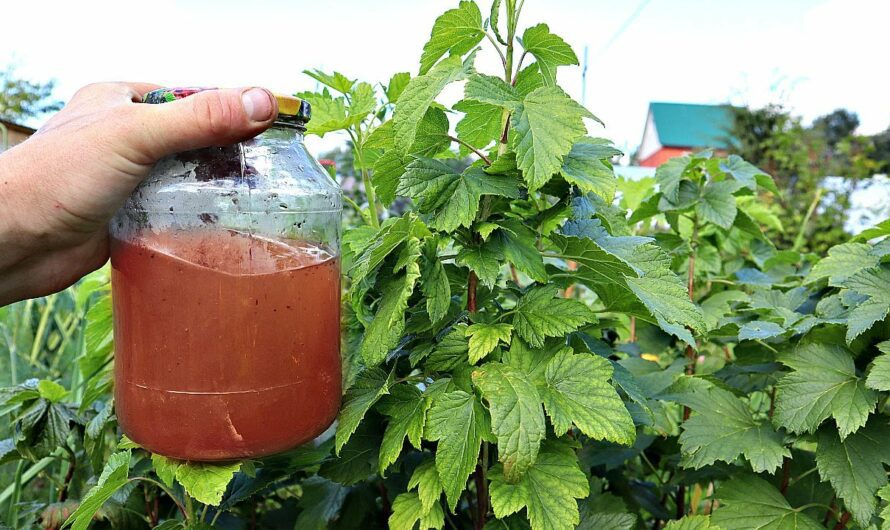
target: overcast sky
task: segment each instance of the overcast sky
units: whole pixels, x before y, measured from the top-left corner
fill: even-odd
[[[592,131],[612,139],[628,152],[638,146],[649,101],[750,104],[783,103],[808,120],[842,106],[859,113],[862,133],[875,133],[890,126],[890,72],[886,65],[890,0],[627,0],[527,0],[521,23],[545,22],[574,47],[580,58],[587,45],[589,65],[586,94],[581,93],[581,68],[561,68],[560,83],[606,122],[606,131]],[[307,68],[337,69],[350,76],[374,82],[386,80],[395,71],[417,71],[420,52],[436,16],[458,2],[433,0],[329,0],[321,1],[287,0],[191,0],[130,3],[111,0],[51,1],[4,1],[0,68],[13,61],[20,75],[38,80],[57,79],[57,96],[65,100],[81,85],[98,80],[143,80],[168,85],[261,85],[287,92],[314,88],[316,83],[300,72]],[[480,71],[498,66],[490,53],[476,64]],[[446,104],[460,92],[458,87],[443,97]],[[310,144],[317,149],[331,144],[334,139]],[[480,3],[485,14],[489,3]]]

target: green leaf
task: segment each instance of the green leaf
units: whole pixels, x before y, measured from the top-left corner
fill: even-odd
[[[516,483],[535,462],[542,441],[546,436],[544,417],[540,397],[533,383],[518,369],[502,363],[487,363],[473,373],[473,382],[481,391],[484,398],[488,401],[493,433],[497,437],[499,461],[502,462],[505,479],[508,483]]]
[[[874,267],[879,264],[879,258],[871,253],[872,246],[862,243],[844,243],[833,247],[828,250],[828,255],[816,263],[812,268],[806,278],[806,283],[812,283],[824,278],[828,278],[828,285],[839,288],[851,276],[862,270]]]
[[[677,401],[695,411],[682,425],[683,431],[679,439],[686,460],[684,464],[697,469],[714,464],[718,460],[731,464],[741,456],[746,458],[755,472],[772,472],[782,465],[783,457],[790,457],[792,453],[783,445],[783,436],[777,432],[766,422],[756,420],[747,404],[730,392],[716,387],[701,389],[694,388],[691,392],[680,395]]]
[[[494,242],[486,242],[472,246],[460,248],[454,262],[458,265],[464,266],[475,272],[482,284],[491,288],[497,281],[501,266],[501,261],[504,256],[503,252],[500,246]]]
[[[498,226],[504,229],[498,232],[497,237],[502,246],[505,258],[519,270],[534,280],[546,284],[548,277],[541,252],[537,247],[537,235],[517,220],[499,221]]]
[[[384,225],[356,259],[349,273],[354,285],[360,283],[367,275],[375,270],[391,252],[407,239],[412,236],[421,238],[430,234],[422,222],[409,215],[395,220],[388,224]]]
[[[545,338],[561,336],[577,329],[583,325],[595,321],[596,317],[587,305],[577,300],[572,299],[556,298],[558,288],[554,285],[548,285],[534,288],[521,297],[514,310],[513,326],[518,335],[532,345],[538,347],[543,346]]]
[[[392,76],[385,90],[387,98],[390,103],[396,103],[407,85],[411,78],[410,73],[406,72],[399,72]]]
[[[758,321],[745,322],[739,329],[739,340],[760,340],[774,337],[782,335],[786,330],[781,326],[775,323],[767,321]]]
[[[659,326],[667,332],[675,335],[688,344],[695,347],[695,341],[685,326],[698,331],[706,330],[706,324],[700,308],[693,302],[689,300],[687,291],[674,273],[668,269],[653,269],[640,278],[629,277],[626,281],[631,290],[655,318]]]
[[[456,390],[437,397],[428,413],[426,438],[438,442],[436,457],[436,467],[451,511],[453,512],[465,487],[467,478],[476,466],[482,440],[490,428],[482,406],[474,396],[460,390]]]
[[[769,175],[753,165],[747,162],[738,155],[730,155],[725,162],[721,162],[719,166],[721,170],[733,176],[733,178],[752,191],[757,191],[757,185],[778,195],[779,193],[773,180]]]
[[[550,32],[548,25],[543,23],[526,29],[523,35],[522,44],[526,51],[534,56],[545,82],[549,86],[555,86],[557,66],[566,65],[578,65],[578,59],[571,47],[560,37]]]
[[[379,462],[379,470],[382,475],[390,465],[396,461],[401,452],[405,436],[416,449],[420,449],[427,411],[431,404],[430,400],[424,398],[420,390],[416,386],[408,384],[399,384],[391,388],[390,394],[382,397],[378,409],[390,418],[384,434],[380,449]]]
[[[460,226],[470,227],[478,212],[480,198],[484,195],[494,195],[518,199],[519,191],[517,183],[509,177],[498,175],[489,175],[478,167],[470,167],[461,174],[457,173],[441,161],[427,158],[417,158],[409,164],[398,188],[398,193],[412,198],[418,201],[418,210],[424,213],[436,213],[430,220],[430,225],[444,232],[452,232]]]
[[[882,354],[875,358],[866,380],[866,386],[875,390],[890,391],[890,341],[885,341],[876,345]]]
[[[431,157],[447,149],[451,145],[451,140],[449,134],[449,123],[447,115],[442,109],[434,107],[430,107],[426,112],[418,125],[414,142],[411,146],[410,151],[411,155]]]
[[[431,322],[435,323],[442,319],[447,312],[451,302],[451,291],[450,284],[443,265],[437,256],[433,255],[427,262],[423,269],[423,273],[421,277],[421,289],[426,299],[426,307]]]
[[[705,221],[713,223],[728,231],[732,226],[737,214],[737,209],[735,197],[731,194],[737,189],[735,183],[729,181],[709,182],[704,188],[701,199],[696,205],[696,213]]]
[[[216,463],[188,462],[180,465],[176,470],[176,480],[180,483],[187,494],[202,503],[215,506],[219,505],[230,481],[241,466],[241,462],[229,463]]]
[[[711,514],[711,522],[726,530],[750,530],[754,528],[762,530],[816,530],[824,528],[807,515],[793,508],[779,491],[765,480],[752,475],[741,475],[731,479],[718,489],[717,496],[722,505]]]
[[[722,530],[718,526],[711,524],[710,517],[706,515],[692,515],[681,518],[683,519],[670,521],[664,528],[664,530]]]
[[[301,510],[295,522],[295,528],[302,530],[327,530],[331,521],[335,519],[339,514],[350,488],[318,476],[313,476],[301,481],[302,494],[300,501]]]
[[[443,487],[436,468],[434,459],[426,459],[415,469],[408,484],[408,490],[417,488],[419,498],[424,511],[428,512],[435,503],[437,505],[443,491]]]
[[[420,73],[425,74],[446,53],[459,60],[460,56],[468,52],[484,38],[484,32],[481,13],[475,2],[469,1],[461,1],[458,8],[448,10],[436,19],[431,34],[430,39],[424,46],[420,64]]]
[[[396,148],[408,153],[414,143],[418,126],[432,103],[445,86],[455,81],[465,78],[472,69],[472,63],[462,64],[460,56],[455,55],[445,59],[423,75],[411,79],[400,96],[393,114],[394,139]]]
[[[512,110],[520,101],[513,87],[509,85],[500,78],[482,74],[473,74],[468,79],[464,92],[464,99],[496,106]]]
[[[887,483],[887,476],[883,464],[890,464],[890,452],[886,443],[890,436],[890,429],[885,422],[875,418],[865,427],[843,439],[839,438],[836,430],[827,426],[821,429],[819,433],[816,460],[819,474],[823,481],[830,481],[832,486],[859,524],[866,528],[876,509],[876,492]]]
[[[394,149],[385,152],[378,158],[374,162],[372,169],[373,171],[371,179],[379,198],[384,204],[388,204],[392,203],[396,196],[396,191],[399,182],[406,169],[410,159]]]
[[[64,387],[53,381],[49,380],[40,380],[37,385],[37,389],[40,396],[51,403],[58,403],[68,396],[69,392]]]
[[[825,419],[832,416],[836,421],[842,439],[864,426],[877,401],[877,393],[865,387],[865,382],[857,376],[851,353],[841,346],[828,344],[810,343],[796,349],[794,353],[782,355],[778,360],[794,370],[778,381],[774,421],[795,433],[814,432]]]
[[[466,329],[466,334],[469,338],[469,360],[471,364],[475,364],[489,354],[498,346],[499,342],[503,342],[509,346],[512,335],[512,325],[504,323],[478,323],[470,326]]]
[[[151,459],[153,468],[155,473],[164,484],[169,487],[172,487],[174,482],[176,471],[181,463],[180,461],[165,457],[158,454],[152,454]]]
[[[542,395],[545,408],[552,421],[555,433],[561,437],[574,423],[585,435],[598,440],[606,440],[625,445],[632,445],[636,434],[632,418],[616,391],[608,381],[612,374],[613,368],[609,361],[601,357],[585,354],[574,354],[567,348],[560,352],[547,364],[545,372],[545,387]]]
[[[369,409],[383,396],[389,393],[390,386],[392,382],[392,373],[388,374],[379,368],[370,368],[360,374],[353,385],[346,392],[343,399],[343,404],[339,413],[336,434],[336,452],[338,453],[350,438]]]
[[[408,300],[412,295],[417,280],[420,276],[419,266],[416,261],[409,264],[404,274],[398,276],[387,281],[381,289],[383,294],[379,302],[373,319],[366,330],[361,347],[361,354],[367,366],[377,366],[384,361],[388,352],[397,345],[405,326],[405,316]]]
[[[583,142],[579,142],[574,144],[563,162],[561,172],[566,181],[579,187],[582,191],[595,193],[609,203],[613,201],[617,185],[617,181],[611,166],[603,162],[600,146]]]
[[[459,139],[481,150],[499,139],[502,133],[504,115],[504,111],[499,107],[492,105],[469,100],[462,100],[452,107],[458,111],[464,113],[464,117],[458,122],[455,130]]]
[[[586,134],[586,128],[583,122],[584,117],[593,118],[592,114],[557,87],[541,87],[530,92],[512,114],[512,126],[515,133],[512,137],[512,147],[516,154],[518,167],[522,170],[530,192],[536,191],[549,181],[554,174],[560,171],[565,156],[569,154],[576,140]]]
[[[673,157],[661,165],[656,169],[655,178],[659,186],[659,189],[666,199],[672,203],[679,203],[680,180],[691,160],[689,156]]]
[[[429,510],[425,510],[416,492],[406,492],[398,495],[392,503],[392,512],[388,520],[389,530],[413,530],[417,528],[424,530],[432,528],[438,530],[444,527],[444,513],[440,504],[436,503]]]
[[[574,452],[570,449],[546,443],[542,448],[535,463],[517,484],[509,484],[500,470],[501,464],[492,467],[490,489],[491,501],[496,517],[501,519],[526,507],[532,530],[572,530],[580,521],[577,500],[589,496],[589,484],[586,476],[578,466]]]
[[[94,516],[115,493],[127,483],[130,460],[130,451],[124,451],[110,455],[95,485],[84,495],[80,504],[65,522],[64,526],[71,525],[73,530],[86,530],[92,521]]]
[[[344,94],[349,93],[352,89],[356,81],[348,78],[344,75],[336,71],[332,74],[327,74],[317,69],[312,70],[305,70],[302,72],[325,85]]]
[[[852,291],[868,298],[851,308],[846,336],[847,342],[850,343],[857,337],[872,327],[875,323],[884,319],[890,311],[890,270],[886,267],[882,266],[862,270],[852,275],[843,282],[843,286],[848,288]]]

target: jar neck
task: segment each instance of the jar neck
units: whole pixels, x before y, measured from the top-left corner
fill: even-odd
[[[275,121],[270,128],[258,135],[258,138],[262,138],[280,140],[285,140],[290,142],[303,143],[306,129],[304,125],[279,121]]]

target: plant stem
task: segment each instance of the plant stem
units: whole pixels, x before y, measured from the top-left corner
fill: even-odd
[[[209,507],[210,506],[205,504],[201,512],[200,519],[199,517],[199,522],[204,522],[209,508]]]
[[[46,330],[49,320],[54,308],[57,294],[52,294],[46,298],[46,304],[43,309],[36,333],[35,334],[30,354],[30,361],[31,365],[36,365],[38,356],[42,350],[45,342]]]
[[[486,523],[489,500],[486,473],[488,458],[488,444],[483,442],[481,450],[481,456],[474,475],[477,499],[476,504],[477,507],[476,530],[482,530]]]
[[[467,295],[467,308],[469,312],[474,313],[477,311],[476,291],[477,291],[478,277],[474,271],[470,271],[468,278]]]
[[[785,495],[789,486],[790,479],[791,459],[787,457],[783,458],[782,471],[782,479],[780,485],[780,492]]]
[[[824,191],[822,188],[818,188],[799,227],[798,232],[791,250],[794,251],[798,251],[803,245],[806,229],[807,226],[821,199],[821,197]]]
[[[63,446],[69,455],[69,466],[58,495],[58,502],[63,502],[67,500],[70,486],[76,467],[76,455],[67,445]]]
[[[353,143],[354,157],[358,161],[361,166],[359,172],[361,176],[368,202],[369,216],[371,223],[374,228],[379,228],[380,224],[379,219],[379,211],[376,197],[376,193],[365,164],[363,156],[363,150],[361,146],[360,139],[351,129],[346,129],[351,138]]]
[[[851,517],[851,513],[848,511],[844,511],[837,524],[835,525],[834,530],[843,530],[846,526]]]
[[[486,32],[485,37],[490,41],[497,52],[501,60],[502,66],[506,67],[506,59],[503,52],[497,42],[490,33]]]
[[[14,489],[10,499],[10,503],[7,515],[7,522],[10,527],[14,528],[18,528],[18,503],[20,499],[21,489],[23,484],[22,477],[25,465],[25,461],[20,461],[17,466],[12,487]]]
[[[492,161],[483,153],[468,143],[454,136],[449,135],[448,138],[452,141],[461,144],[469,149],[475,154],[481,158],[487,165],[491,165]]]

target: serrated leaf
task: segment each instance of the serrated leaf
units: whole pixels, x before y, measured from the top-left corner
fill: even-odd
[[[302,494],[300,501],[301,510],[295,522],[295,528],[302,530],[327,530],[331,521],[337,517],[350,490],[349,488],[318,476],[313,476],[301,481]]]
[[[489,175],[480,168],[471,166],[461,174],[457,174],[449,166],[437,160],[425,158],[417,158],[409,164],[398,188],[398,193],[412,198],[418,201],[418,210],[424,213],[436,213],[430,220],[430,225],[442,231],[451,232],[461,226],[470,227],[478,212],[480,198],[484,195],[494,195],[512,198],[517,198],[519,194],[518,184],[513,179],[499,175]]]
[[[576,142],[564,159],[561,172],[566,181],[579,187],[582,191],[595,193],[611,204],[614,198],[617,185],[617,180],[611,167],[603,162],[602,150],[599,145],[580,142]]]
[[[691,515],[682,518],[682,519],[670,521],[664,528],[664,530],[721,530],[721,528],[711,523],[709,515]]]
[[[426,307],[431,322],[435,323],[442,319],[447,312],[451,302],[451,291],[450,284],[443,265],[436,255],[425,264],[421,278],[421,288],[423,293],[426,298]]]
[[[431,404],[416,386],[408,384],[399,384],[391,388],[389,394],[381,397],[379,410],[390,418],[384,434],[379,457],[379,470],[382,475],[390,465],[396,461],[400,454],[406,437],[415,449],[420,449],[427,411]]]
[[[446,53],[459,60],[460,56],[468,52],[484,38],[484,32],[481,13],[475,2],[469,1],[461,1],[458,7],[447,11],[438,17],[434,23],[429,41],[424,45],[420,63],[420,73],[425,74]]]
[[[864,426],[870,413],[874,410],[877,398],[876,393],[865,387],[865,383],[857,376],[851,353],[840,345],[809,343],[798,348],[792,353],[782,355],[778,360],[794,370],[778,380],[774,421],[794,433],[813,432],[827,417],[834,417],[842,439]]]
[[[534,90],[527,95],[511,116],[512,124],[515,133],[512,137],[512,147],[516,154],[518,168],[522,170],[530,192],[536,191],[549,181],[551,177],[561,169],[564,158],[571,150],[576,140],[586,134],[586,128],[583,122],[584,117],[593,118],[592,114],[557,87],[542,87]]]
[[[550,32],[548,25],[543,23],[526,29],[523,35],[522,44],[526,51],[533,55],[546,84],[551,87],[555,85],[557,67],[564,65],[578,65],[578,59],[571,47],[560,37]]]
[[[158,454],[152,454],[151,457],[152,466],[155,473],[164,484],[168,487],[172,487],[175,479],[176,471],[181,463],[180,461],[165,457]]]
[[[823,427],[819,432],[816,459],[819,474],[823,481],[828,480],[856,521],[865,528],[876,511],[876,492],[888,482],[884,464],[890,463],[890,452],[886,443],[890,435],[890,427],[878,419],[874,419],[865,427],[843,439],[839,438],[835,428]]]
[[[501,261],[504,256],[501,247],[495,242],[485,242],[472,246],[461,248],[455,258],[455,264],[465,266],[476,273],[477,276],[484,286],[492,287],[497,281],[501,266]]]
[[[862,270],[877,266],[880,258],[870,253],[872,247],[866,244],[853,242],[836,245],[828,250],[828,255],[816,263],[812,268],[806,278],[808,284],[828,277],[828,285],[835,287],[840,287],[851,276]]]
[[[338,454],[355,431],[369,409],[383,396],[389,393],[389,388],[392,382],[392,373],[388,374],[379,368],[370,368],[360,374],[353,385],[345,393],[338,419],[335,450]]]
[[[433,441],[438,441],[438,445],[435,460],[438,473],[444,489],[450,510],[454,511],[461,494],[465,488],[467,477],[475,469],[483,437],[490,429],[484,410],[475,397],[461,390],[445,393],[435,399],[427,417],[427,437]]]
[[[884,319],[890,311],[890,269],[884,266],[860,270],[843,281],[843,286],[860,295],[868,298],[852,307],[849,316],[846,337],[848,343],[872,327],[875,323]]]
[[[457,123],[455,130],[459,139],[481,150],[499,139],[502,132],[504,115],[504,110],[496,106],[469,100],[462,100],[452,107],[458,111],[464,113],[464,117]]]
[[[111,497],[121,488],[127,484],[130,460],[130,451],[124,451],[110,455],[95,485],[87,491],[77,509],[68,517],[63,526],[71,525],[73,530],[86,530],[92,521],[94,516]]]
[[[575,330],[585,324],[595,321],[596,317],[587,305],[577,300],[572,299],[556,298],[557,287],[553,285],[533,288],[521,297],[514,310],[513,326],[518,335],[532,345],[538,347],[543,346],[545,338],[560,336]]]
[[[512,325],[504,323],[479,323],[469,326],[466,331],[466,334],[469,338],[469,360],[471,364],[475,364],[486,356],[497,347],[500,342],[502,342],[509,346],[512,335]]]
[[[302,72],[325,85],[344,94],[349,93],[356,81],[350,79],[341,73],[336,71],[332,74],[328,74],[317,69],[309,70],[307,69]]]
[[[389,204],[393,202],[396,196],[396,189],[410,159],[394,149],[385,152],[374,162],[372,175],[371,179],[379,198],[384,204]]]
[[[497,517],[501,519],[526,507],[532,530],[572,530],[580,521],[577,500],[589,496],[589,484],[585,475],[578,466],[576,457],[571,449],[545,444],[538,456],[537,460],[517,484],[507,484],[499,464],[492,468],[490,490],[492,507]]]
[[[62,401],[69,393],[62,385],[50,380],[40,380],[37,384],[37,390],[40,396],[51,403],[56,403]]]
[[[385,90],[387,98],[390,103],[396,103],[407,85],[411,78],[410,73],[406,72],[399,72],[392,76]]]
[[[444,527],[444,513],[439,503],[435,504],[425,511],[417,493],[413,492],[406,492],[398,495],[392,503],[392,512],[388,520],[390,530],[426,530],[431,528],[438,530]]]
[[[202,503],[216,506],[220,504],[222,497],[234,475],[240,468],[241,462],[229,463],[215,463],[187,462],[180,465],[176,470],[176,480],[180,483],[187,494]]]
[[[890,341],[885,341],[878,345],[880,349],[882,343],[885,347],[880,350],[884,353],[876,357],[866,379],[866,386],[875,390],[890,391],[890,352],[886,351],[888,345],[890,345]]]
[[[731,228],[736,217],[737,213],[736,199],[732,194],[736,188],[735,183],[729,181],[709,182],[704,188],[702,194],[701,199],[696,205],[696,212],[704,221],[713,223],[727,230]]]
[[[564,349],[548,363],[545,372],[545,386],[542,395],[545,408],[552,421],[555,433],[560,436],[569,430],[573,423],[582,432],[593,439],[610,441],[625,445],[632,445],[636,435],[633,421],[623,402],[616,391],[608,381],[613,371],[611,363],[602,357],[584,354],[573,354],[570,349]]]
[[[417,488],[418,496],[424,511],[429,511],[434,504],[438,504],[440,498],[443,491],[443,487],[436,468],[434,459],[427,459],[415,469],[408,484],[408,490]]]
[[[521,102],[513,87],[509,85],[500,78],[482,74],[473,74],[468,79],[464,91],[464,99],[510,109],[512,109]]]
[[[683,174],[691,160],[689,156],[681,156],[672,158],[657,167],[655,177],[660,191],[666,199],[672,203],[679,203],[680,180]]]
[[[790,457],[792,453],[783,445],[783,436],[765,422],[756,420],[747,404],[730,392],[717,387],[700,389],[696,388],[679,396],[677,401],[691,408],[694,413],[682,424],[683,431],[678,439],[687,462],[683,464],[697,469],[713,464],[719,460],[731,464],[741,456],[747,459],[755,472],[772,472],[782,465],[783,457]]]
[[[355,261],[349,273],[354,284],[361,282],[382,263],[385,258],[407,239],[412,236],[421,238],[430,234],[425,226],[411,215],[396,219],[390,223],[385,224],[365,247]]]
[[[507,221],[502,221],[500,225],[506,229],[498,232],[497,237],[503,248],[503,252],[508,262],[512,263],[516,268],[537,282],[546,283],[548,277],[540,250],[536,247],[536,235],[519,222]]]
[[[489,404],[492,429],[498,441],[498,453],[500,462],[502,462],[505,479],[508,483],[516,483],[536,460],[541,443],[546,434],[541,399],[533,383],[518,369],[502,363],[487,363],[473,373],[473,381]]]
[[[404,273],[386,282],[381,289],[383,294],[379,302],[373,319],[366,329],[361,347],[361,354],[367,366],[376,366],[384,361],[388,352],[397,345],[405,326],[405,316],[408,300],[412,295],[417,280],[420,276],[419,266],[416,261],[409,264]]]
[[[757,185],[775,194],[779,193],[772,178],[766,173],[743,159],[737,155],[730,155],[725,162],[721,162],[719,166],[721,170],[731,175],[735,179],[752,191],[757,191]]]
[[[743,324],[739,329],[738,340],[759,340],[766,339],[782,335],[786,330],[781,326],[775,323],[767,321],[753,321]]]
[[[725,530],[749,530],[753,528],[764,530],[816,530],[824,528],[807,515],[793,508],[776,488],[764,480],[752,475],[741,475],[731,479],[718,489],[717,496],[722,505],[712,513],[710,521]]]
[[[394,139],[396,148],[408,153],[415,141],[418,125],[435,99],[445,86],[453,82],[464,78],[472,69],[471,61],[467,64],[461,63],[461,56],[455,55],[443,60],[429,71],[422,75],[412,78],[401,94],[393,114]]]

